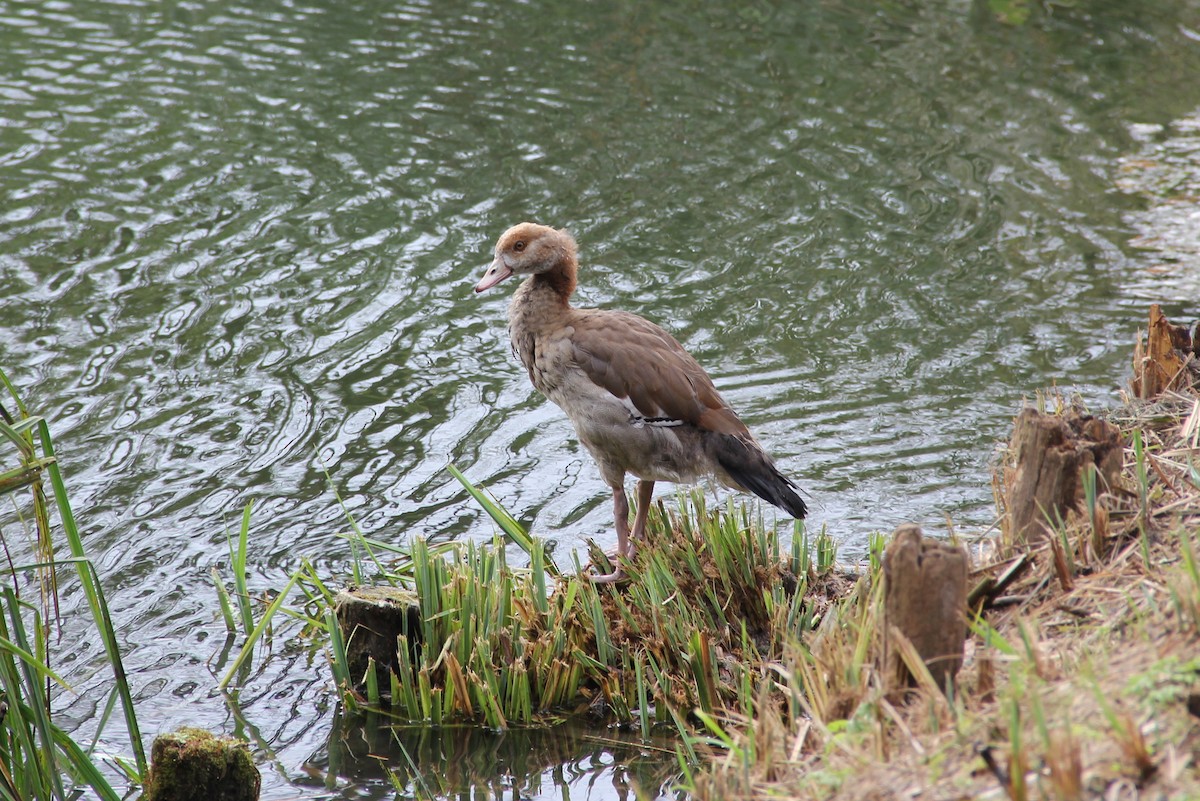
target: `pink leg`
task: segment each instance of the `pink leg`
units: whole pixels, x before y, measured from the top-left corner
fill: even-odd
[[[644,539],[646,525],[655,481],[642,479],[637,482],[637,503],[635,519],[627,550],[625,554],[627,558],[632,559],[636,551],[637,543]]]
[[[614,520],[617,536],[617,550],[613,560],[615,565],[614,572],[608,574],[592,576],[591,580],[595,583],[612,583],[624,577],[624,573],[618,561],[628,552],[632,556],[632,547],[630,542],[628,518],[629,510],[627,497],[622,484],[613,487],[614,513]]]

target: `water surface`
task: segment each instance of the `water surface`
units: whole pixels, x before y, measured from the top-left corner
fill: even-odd
[[[146,734],[188,723],[251,736],[264,756],[264,798],[392,798],[375,762],[339,752],[335,712],[323,657],[303,644],[278,641],[245,677],[234,708],[213,687],[229,656],[208,571],[226,560],[225,532],[255,498],[251,587],[276,589],[305,556],[331,576],[345,575],[350,557],[334,487],[368,533],[385,539],[491,537],[491,527],[443,469],[453,461],[565,554],[589,537],[612,543],[608,491],[562,414],[534,392],[508,350],[503,319],[510,284],[476,297],[470,290],[502,229],[525,218],[572,229],[581,246],[580,304],[629,309],[668,327],[699,359],[779,463],[811,495],[812,526],[827,526],[847,555],[862,554],[868,533],[907,522],[981,530],[992,522],[989,462],[1023,397],[1055,383],[1098,405],[1114,402],[1152,279],[1127,243],[1135,200],[1114,190],[1115,160],[1135,147],[1131,125],[1166,124],[1200,105],[1200,10],[1196,1],[1045,3],[1020,25],[1002,23],[984,2],[663,3],[106,2],[60,0],[0,7],[0,363],[52,425],[73,499],[121,629]],[[87,730],[105,682],[89,673],[99,647],[84,635],[66,670],[82,690],[66,711]],[[584,786],[547,779],[531,797],[621,797],[622,772],[599,761]],[[1179,299],[1166,312],[1195,316],[1196,306]],[[11,542],[19,528],[4,516],[0,530]]]

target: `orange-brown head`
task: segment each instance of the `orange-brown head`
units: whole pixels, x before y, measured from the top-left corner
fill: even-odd
[[[573,236],[564,229],[556,229],[534,223],[524,222],[508,229],[499,239],[494,250],[494,259],[475,288],[475,292],[481,292],[494,286],[512,275],[529,275],[556,273],[568,295],[574,288],[576,264],[576,244]]]

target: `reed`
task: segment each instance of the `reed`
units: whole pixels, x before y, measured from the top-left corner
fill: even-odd
[[[656,725],[668,725],[690,738],[702,713],[709,722],[753,712],[765,688],[781,697],[769,664],[820,621],[819,604],[805,600],[805,588],[832,568],[834,547],[826,533],[811,543],[800,528],[800,542],[785,550],[772,527],[733,502],[711,509],[700,491],[680,496],[675,510],[660,504],[650,510],[647,543],[629,569],[629,580],[617,587],[594,585],[586,576],[564,574],[548,557],[544,542],[530,535],[497,503],[453,467],[451,471],[496,523],[499,531],[491,541],[450,543],[435,547],[421,538],[412,540],[401,561],[402,569],[378,573],[370,579],[416,590],[420,625],[398,638],[396,671],[386,678],[344,675],[345,647],[332,614],[308,616],[329,638],[335,677],[349,706],[373,709],[398,718],[442,724],[469,720],[494,728],[548,724],[585,711],[637,726],[645,738]],[[329,595],[312,587],[313,575],[294,576],[276,602],[296,583],[320,604]],[[505,545],[513,543],[529,556],[528,567],[511,564]],[[694,760],[704,743],[686,738],[680,745],[685,759]],[[222,683],[229,681],[247,653],[245,649]]]
[[[1146,449],[1142,429],[1134,429],[1132,436],[1132,447],[1135,459],[1134,466],[1134,474],[1136,479],[1139,503],[1138,526],[1140,535],[1139,542],[1144,563],[1150,564],[1150,532],[1151,528],[1150,491],[1150,481],[1148,465],[1149,456]]]
[[[53,669],[56,642],[51,636],[51,626],[58,615],[57,590],[61,569],[74,569],[84,593],[94,628],[104,648],[106,668],[112,672],[111,691],[101,706],[106,710],[96,733],[97,740],[103,735],[110,711],[119,707],[123,716],[131,757],[112,757],[112,765],[131,782],[138,783],[146,772],[146,760],[136,716],[113,625],[95,567],[86,557],[46,419],[31,413],[6,375],[0,370],[0,383],[10,399],[0,405],[0,441],[12,450],[0,451],[0,459],[13,466],[0,471],[0,491],[11,497],[19,521],[27,528],[31,521],[35,531],[30,549],[3,541],[6,553],[31,551],[29,561],[8,564],[13,586],[0,592],[0,683],[7,708],[0,720],[0,798],[27,801],[65,799],[85,790],[102,799],[121,798],[93,757],[94,743],[84,748],[55,722],[52,703],[55,689],[68,687]],[[33,604],[20,596],[22,573],[38,576],[39,602]],[[65,538],[70,557],[56,557],[55,538]],[[59,527],[51,525],[51,501],[59,517]]]
[[[1192,539],[1192,533],[1185,528],[1181,528],[1178,533],[1178,539],[1182,561],[1182,568],[1170,585],[1173,602],[1178,616],[1194,633],[1200,633],[1200,564],[1197,559]]]

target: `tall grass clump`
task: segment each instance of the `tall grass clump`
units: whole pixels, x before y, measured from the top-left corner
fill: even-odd
[[[118,644],[99,578],[83,547],[46,419],[29,412],[5,374],[0,370],[0,383],[6,394],[0,405],[0,490],[13,504],[12,527],[25,536],[10,543],[7,524],[0,534],[6,552],[11,586],[0,591],[0,682],[5,710],[0,718],[0,798],[27,801],[69,798],[87,791],[104,800],[121,798],[98,767],[93,752],[96,743],[85,747],[55,723],[52,701],[55,694],[69,688],[53,668],[56,642],[52,630],[58,616],[58,586],[69,570],[83,589],[93,627],[101,641],[112,678],[109,696],[100,706],[105,710],[96,737],[100,738],[114,709],[121,712],[129,739],[130,757],[113,757],[114,766],[135,783],[146,773],[146,758]],[[37,599],[22,598],[22,575],[37,575]],[[57,538],[65,538],[69,556],[63,556]],[[52,524],[52,511],[58,512],[58,526]]]
[[[555,566],[541,541],[531,536],[487,494],[450,469],[497,524],[500,532],[491,541],[440,544],[414,539],[400,557],[370,579],[411,590],[419,611],[397,639],[394,671],[377,674],[372,666],[361,676],[344,675],[346,642],[355,633],[338,631],[334,614],[325,613],[322,624],[333,647],[334,669],[350,707],[373,707],[378,699],[385,712],[408,720],[433,722],[474,721],[493,728],[556,722],[565,715],[589,713],[638,727],[646,736],[656,723],[689,733],[701,714],[711,721],[753,713],[763,691],[779,694],[772,665],[790,644],[818,624],[827,602],[805,597],[808,584],[832,574],[833,544],[825,534],[810,542],[801,528],[790,552],[782,545],[774,529],[733,502],[711,510],[700,492],[680,496],[677,508],[669,511],[661,502],[650,510],[647,542],[627,571],[629,580],[615,586],[593,584],[577,563],[572,573]],[[509,544],[526,553],[519,566],[510,562]],[[238,626],[234,603],[228,603],[231,626]],[[696,757],[690,741],[684,745],[688,758]]]

